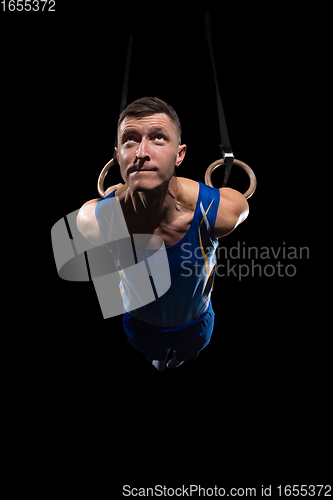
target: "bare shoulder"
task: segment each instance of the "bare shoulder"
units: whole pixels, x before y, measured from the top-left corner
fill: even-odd
[[[215,227],[215,235],[217,238],[225,236],[231,232],[241,223],[247,218],[249,211],[249,207],[246,198],[239,192],[230,188],[220,188],[220,200]]]
[[[181,186],[182,190],[182,197],[184,200],[184,202],[194,210],[196,206],[198,198],[199,192],[199,184],[198,182],[191,179],[180,177],[177,179]]]
[[[104,239],[103,238],[96,218],[95,211],[98,202],[98,198],[87,202],[83,205],[78,213],[77,218],[77,227],[80,232],[91,244],[96,245],[100,245],[104,243]]]
[[[223,205],[224,207],[237,212],[240,210],[243,211],[246,207],[248,210],[248,204],[246,198],[239,191],[229,188],[219,188],[220,196],[220,205]]]

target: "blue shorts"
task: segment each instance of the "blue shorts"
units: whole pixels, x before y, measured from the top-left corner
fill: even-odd
[[[212,336],[215,315],[210,301],[208,310],[196,319],[173,328],[162,329],[153,325],[144,322],[134,317],[129,313],[124,313],[123,318],[123,325],[128,340],[133,347],[144,354],[149,361],[156,360],[164,360],[167,356],[167,350],[173,349],[178,360],[183,361],[196,358],[201,350],[207,346]]]

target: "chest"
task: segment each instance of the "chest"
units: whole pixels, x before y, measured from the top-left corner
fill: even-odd
[[[162,238],[166,247],[172,246],[177,243],[182,239],[189,229],[193,220],[194,212],[191,213],[179,214],[179,216],[174,218],[174,220],[167,222],[162,221],[161,223],[157,224],[150,223],[147,219],[139,218],[133,221],[133,217],[126,221],[126,214],[125,218],[128,230],[130,234],[147,234],[156,235]]]

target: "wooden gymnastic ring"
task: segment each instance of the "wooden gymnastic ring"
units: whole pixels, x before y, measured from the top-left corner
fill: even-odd
[[[245,198],[248,199],[252,196],[256,188],[257,183],[255,174],[251,168],[245,163],[234,158],[232,165],[235,165],[245,170],[248,175],[250,179],[250,186],[248,190],[244,194]],[[214,169],[224,164],[224,159],[220,159],[212,163],[207,169],[205,175],[205,184],[211,187],[214,187],[211,180],[211,175]]]
[[[98,179],[97,186],[98,191],[101,197],[103,198],[105,197],[104,184],[105,177],[111,167],[117,164],[112,158],[104,167],[101,172]]]

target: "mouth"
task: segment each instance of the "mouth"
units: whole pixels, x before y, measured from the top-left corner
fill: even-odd
[[[142,173],[144,174],[154,172],[158,169],[154,168],[139,168],[131,167],[128,172],[128,175],[137,175]]]

